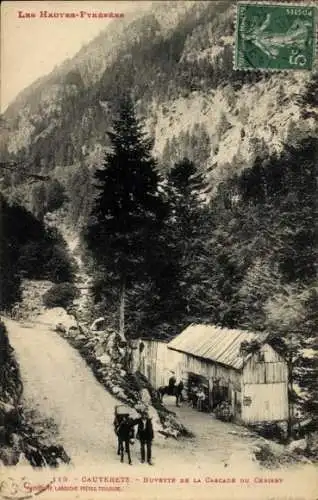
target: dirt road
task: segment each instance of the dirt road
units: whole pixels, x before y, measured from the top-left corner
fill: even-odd
[[[251,477],[272,473],[261,471],[259,464],[253,458],[253,439],[242,434],[242,428],[220,422],[205,414],[200,414],[186,405],[177,412],[180,418],[197,436],[193,439],[181,441],[156,437],[153,448],[154,460],[154,468],[140,463],[138,443],[133,448],[133,467],[126,464],[120,464],[116,452],[116,442],[112,427],[114,406],[118,402],[97,382],[92,373],[77,351],[47,326],[36,324],[26,327],[12,320],[6,320],[11,344],[15,351],[20,367],[23,381],[26,406],[30,408],[36,408],[44,418],[53,419],[58,427],[60,441],[72,459],[72,465],[64,468],[65,474],[76,471],[76,481],[80,481],[91,471],[89,477],[108,473],[128,475],[138,483],[146,477],[199,477],[208,478],[212,476],[230,477],[247,474]],[[189,493],[194,484],[187,490],[183,490],[187,485],[177,486],[182,498],[211,498],[211,490],[203,489],[198,490],[199,484],[189,497],[185,493]],[[289,475],[302,477],[302,471],[292,470]],[[169,484],[161,484],[162,493],[167,495]],[[234,485],[222,485],[224,493],[235,487]],[[166,404],[174,411],[173,401],[167,399]],[[254,494],[249,497],[242,491],[242,498],[255,498]],[[273,472],[278,476],[282,473]],[[228,498],[233,497],[230,492]]]
[[[36,325],[27,329],[14,321],[6,321],[8,327],[10,342],[15,351],[20,366],[24,387],[24,396],[27,407],[37,409],[44,418],[53,418],[59,429],[60,439],[68,453],[76,463],[87,462],[101,462],[114,444],[114,435],[112,426],[114,405],[118,403],[95,379],[92,373],[78,353],[63,339],[56,333],[42,326]]]
[[[40,323],[27,327],[14,321],[7,320],[10,342],[15,351],[20,367],[24,385],[24,396],[27,407],[34,408],[45,418],[54,420],[58,427],[61,441],[74,463],[100,463],[118,461],[115,452],[115,442],[112,424],[114,407],[119,402],[98,383],[90,370],[77,351],[56,333]],[[193,467],[200,469],[206,460],[211,464],[229,464],[233,456],[241,461],[254,465],[251,441],[229,434],[230,426],[214,420],[209,415],[202,414],[185,406],[177,411],[181,419],[196,435],[195,439],[180,441],[157,439],[156,454],[161,463],[165,463],[165,456],[169,449],[169,454],[183,454],[183,460]],[[174,411],[173,401],[167,396],[166,403]],[[186,446],[188,454],[183,453]]]

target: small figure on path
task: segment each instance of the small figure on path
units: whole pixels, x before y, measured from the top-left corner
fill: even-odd
[[[203,409],[203,404],[205,400],[205,394],[203,388],[201,387],[197,395],[197,407],[198,411],[202,411]]]
[[[176,388],[176,406],[179,407],[180,405],[179,403],[183,401],[183,397],[182,392],[184,388],[184,384],[182,380],[178,383],[178,384]]]
[[[175,391],[176,378],[174,372],[172,372],[173,375],[169,378],[168,385],[168,394],[170,395],[174,395]]]
[[[120,455],[120,461],[123,462],[124,460],[124,452],[127,452],[128,462],[131,466],[132,463],[130,451],[130,441],[134,439],[134,421],[129,419],[128,415],[123,415],[121,420],[115,418],[114,424],[116,433],[118,438],[118,447],[117,454]]]
[[[139,439],[141,448],[141,462],[144,463],[146,457],[148,465],[153,465],[151,460],[152,458],[152,442],[154,437],[154,433],[151,418],[150,419],[148,413],[145,409],[141,414],[141,417],[138,421],[137,439]]]
[[[193,385],[190,390],[190,399],[192,408],[198,407],[197,406],[197,405],[199,389],[196,385]]]

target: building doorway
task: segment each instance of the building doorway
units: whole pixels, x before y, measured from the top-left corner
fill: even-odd
[[[213,410],[220,404],[225,401],[229,403],[231,403],[231,391],[229,390],[229,386],[219,380],[214,380],[213,382],[212,395],[212,410]]]

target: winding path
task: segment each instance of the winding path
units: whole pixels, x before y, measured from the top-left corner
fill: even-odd
[[[116,453],[116,444],[112,426],[114,405],[118,402],[96,380],[93,374],[78,352],[48,326],[37,323],[27,327],[10,319],[6,320],[10,342],[15,351],[20,366],[24,387],[25,406],[36,409],[44,418],[51,419],[58,425],[60,442],[72,459],[71,470],[75,471],[78,482],[89,470],[91,475],[121,474],[131,477],[136,487],[148,477],[177,477],[200,478],[219,477],[254,477],[274,474],[277,478],[283,474],[279,471],[270,473],[260,469],[259,465],[252,457],[256,439],[244,435],[244,429],[214,420],[209,415],[201,414],[185,406],[177,411],[180,420],[191,430],[195,431],[196,437],[186,441],[160,438],[156,435],[154,445],[154,467],[139,463],[139,450],[136,444],[133,449],[133,466],[119,463]],[[202,484],[178,485],[178,498],[214,498],[217,485],[212,483],[207,486],[202,478]],[[240,498],[264,498],[257,484],[252,483],[250,491],[235,485],[222,485],[222,494],[219,498],[233,498],[234,489],[236,495],[240,493]],[[304,472],[293,468],[285,473],[295,482],[298,476],[299,493]],[[276,486],[270,489],[272,497],[282,495],[288,488],[287,478],[280,487]],[[171,484],[160,484],[163,497],[170,498]],[[314,471],[309,466],[307,478],[313,481]],[[175,408],[167,397],[167,404],[174,412]],[[148,486],[141,491],[148,498]],[[136,491],[136,496],[130,498],[140,498],[140,490]],[[65,467],[65,474],[69,474],[69,468]],[[293,491],[298,494],[297,487]]]
[[[53,418],[59,429],[61,442],[75,463],[96,462],[101,462],[105,460],[105,455],[113,452],[114,445],[113,420],[114,405],[118,403],[95,379],[93,374],[79,354],[63,339],[56,333],[42,326],[36,325],[27,328],[14,321],[6,320],[11,344],[15,351],[20,366],[24,387],[24,396],[27,407],[37,409],[44,418]]]
[[[11,345],[14,349],[20,366],[24,387],[24,399],[28,408],[35,408],[44,419],[52,419],[58,426],[61,442],[75,464],[92,463],[117,463],[113,425],[114,406],[119,402],[98,383],[90,369],[77,351],[47,325],[41,323],[41,315],[36,323],[26,325],[10,320],[6,320]],[[167,454],[191,467],[201,468],[207,460],[209,464],[226,466],[233,460],[237,459],[251,465],[252,461],[252,444],[250,440],[229,433],[232,427],[219,421],[213,421],[209,415],[201,414],[185,406],[178,411],[179,417],[187,427],[194,431],[196,438],[185,442],[157,437],[154,450],[163,468],[167,462]],[[172,411],[176,409],[169,397],[165,401]]]

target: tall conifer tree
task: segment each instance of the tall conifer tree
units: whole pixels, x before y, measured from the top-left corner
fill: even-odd
[[[119,329],[122,339],[126,339],[125,310],[125,300],[127,293],[150,275],[156,272],[157,246],[161,223],[165,215],[165,207],[158,190],[159,177],[156,168],[156,164],[151,155],[152,144],[143,131],[141,123],[137,119],[131,98],[124,98],[120,104],[118,116],[114,121],[112,131],[108,132],[112,146],[112,150],[106,154],[104,166],[96,171],[95,176],[98,183],[99,192],[92,211],[86,234],[86,240],[98,264],[102,267],[107,279],[118,292],[119,312]]]
[[[169,256],[173,256],[176,262],[176,284],[171,291],[174,295],[173,301],[176,318],[181,322],[180,327],[192,321],[203,321],[210,317],[211,307],[206,292],[208,288],[206,281],[209,256],[206,251],[206,243],[209,236],[209,209],[203,205],[200,196],[203,184],[203,178],[193,162],[185,158],[174,165],[167,177],[167,192],[170,208],[170,216],[167,223],[168,241],[170,247]]]

